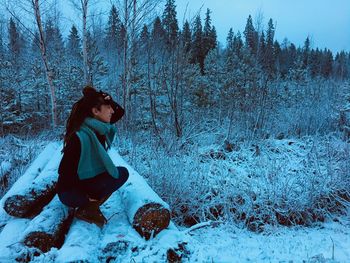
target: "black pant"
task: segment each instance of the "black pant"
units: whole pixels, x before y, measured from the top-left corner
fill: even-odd
[[[62,192],[58,194],[60,201],[64,204],[70,207],[80,207],[85,205],[89,202],[89,198],[100,200],[111,195],[115,191],[121,187],[127,180],[129,176],[128,170],[124,167],[117,167],[119,174],[118,180],[106,172],[98,175],[92,178],[80,180],[80,187],[67,192]]]

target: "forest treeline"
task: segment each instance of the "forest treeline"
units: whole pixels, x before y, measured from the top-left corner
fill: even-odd
[[[259,23],[249,16],[243,33],[230,29],[227,35],[226,43],[218,43],[216,31],[211,18],[211,12],[208,8],[203,19],[199,14],[189,21],[185,20],[181,27],[177,17],[175,0],[167,0],[161,15],[150,18],[150,13],[160,4],[151,0],[135,1],[127,0],[118,5],[111,5],[105,25],[97,15],[86,16],[90,7],[89,0],[83,0],[81,9],[82,25],[80,20],[71,26],[67,37],[63,37],[60,26],[62,22],[54,13],[41,19],[42,31],[37,28],[29,29],[23,23],[19,17],[12,13],[10,19],[1,21],[0,42],[0,117],[0,134],[36,132],[52,127],[63,126],[73,104],[81,95],[82,86],[91,84],[112,94],[126,110],[126,117],[123,121],[124,128],[131,129],[152,129],[161,138],[162,131],[167,130],[177,137],[183,136],[185,125],[193,119],[192,112],[210,112],[219,118],[227,117],[232,121],[237,111],[247,112],[260,107],[259,118],[253,118],[251,126],[255,129],[261,129],[267,113],[262,112],[261,108],[274,108],[275,103],[266,98],[284,97],[279,93],[283,90],[287,101],[292,85],[303,88],[329,81],[340,82],[350,79],[350,53],[345,51],[334,53],[328,49],[320,49],[312,46],[310,39],[307,35],[303,46],[297,46],[286,39],[281,42],[275,39],[275,22],[269,18],[267,25]],[[43,63],[43,54],[47,64]],[[251,112],[251,117],[257,115]]]

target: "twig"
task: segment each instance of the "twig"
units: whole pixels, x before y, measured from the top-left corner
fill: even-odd
[[[331,236],[330,238],[332,241],[332,259],[334,262],[334,242]]]
[[[182,232],[185,234],[187,234],[193,231],[204,227],[211,226],[215,226],[223,222],[221,221],[208,221],[206,222],[199,223],[197,224],[192,226],[184,231]]]

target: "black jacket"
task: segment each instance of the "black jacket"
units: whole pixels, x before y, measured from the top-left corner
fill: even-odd
[[[79,138],[76,133],[75,133],[68,142],[66,147],[61,161],[59,166],[58,173],[59,175],[56,189],[57,193],[69,191],[73,189],[78,189],[81,187],[79,178],[77,173],[78,167],[81,151],[81,143]],[[105,143],[105,136],[95,133],[98,139],[104,148],[106,148]]]

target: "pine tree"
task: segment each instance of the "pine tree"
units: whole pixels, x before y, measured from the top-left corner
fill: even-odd
[[[186,20],[183,26],[181,37],[182,41],[183,49],[184,47],[184,51],[187,55],[191,49],[191,32],[189,22]]]
[[[275,63],[274,44],[274,38],[275,30],[272,19],[270,17],[268,24],[268,28],[266,32],[266,41],[265,60],[265,69],[267,73],[269,78],[273,78],[272,77],[275,73]]]
[[[216,46],[216,32],[215,27],[212,27],[211,24],[211,20],[210,13],[211,13],[210,9],[207,9],[204,25],[203,32],[203,51],[205,56],[207,55],[210,50],[215,48]]]
[[[114,4],[113,4],[109,13],[106,32],[106,46],[108,50],[116,50],[117,48],[120,44],[119,42],[121,41],[120,37],[121,25],[122,24],[119,15],[118,11]]]
[[[20,54],[22,50],[23,44],[22,46],[20,35],[17,29],[17,27],[15,23],[12,18],[10,18],[9,27],[9,31],[8,36],[9,34],[9,40],[8,49],[12,58],[13,59],[17,59]]]
[[[244,33],[245,39],[245,43],[246,47],[248,47],[253,54],[255,54],[257,53],[258,41],[257,33],[253,25],[253,21],[251,15],[249,15],[245,28]]]
[[[60,30],[57,25],[54,25],[53,20],[49,17],[45,26],[45,37],[47,50],[47,54],[51,56],[52,57],[59,57],[61,59],[64,52],[64,45],[62,36],[60,32]]]
[[[178,38],[178,30],[179,32],[178,22],[176,16],[177,15],[176,11],[175,0],[167,0],[163,14],[162,19],[162,24],[164,28],[165,34],[165,42],[167,46],[171,49],[172,49],[176,46]]]
[[[242,49],[244,45],[243,42],[240,31],[238,31],[233,40],[234,52],[238,58],[242,58]]]
[[[282,52],[280,44],[276,39],[274,42],[274,56],[275,70],[276,74],[279,74],[280,70],[280,57]]]
[[[343,80],[347,78],[348,78],[349,74],[347,66],[346,52],[342,51],[341,52],[336,54],[334,62],[334,76],[338,79]]]
[[[308,36],[305,41],[304,44],[302,52],[302,61],[303,69],[306,69],[308,66],[310,51],[310,40],[309,36]]]
[[[75,25],[72,25],[70,32],[68,36],[67,49],[68,54],[76,58],[81,58],[81,38],[79,37],[77,27],[76,29]]]
[[[153,23],[152,36],[152,41],[154,46],[160,50],[162,50],[161,49],[165,43],[165,32],[160,18],[157,16],[154,21]]]
[[[142,54],[145,54],[144,50],[145,51],[147,52],[149,48],[149,44],[150,36],[148,28],[146,24],[144,24],[144,25],[141,32],[140,37],[141,52],[140,57],[142,57]]]
[[[321,73],[323,77],[328,78],[331,76],[333,69],[333,56],[332,52],[328,49],[326,49],[323,51],[322,60],[321,69]]]
[[[88,58],[88,62],[89,82],[93,85],[98,86],[102,76],[106,75],[108,71],[108,69],[101,55],[97,45],[96,44],[96,40],[94,36],[88,30],[87,38]]]
[[[235,35],[234,37],[233,29],[231,28],[230,27],[226,40],[226,45],[225,56],[226,68],[228,72],[232,71],[234,66],[234,56],[235,52],[234,39]]]
[[[314,78],[320,75],[321,71],[322,52],[320,52],[318,48],[316,50],[312,49],[310,52],[308,60],[308,67],[311,77]]]
[[[201,20],[200,15],[197,15],[195,20],[194,25],[192,40],[192,49],[191,62],[197,64],[199,64],[200,68],[202,74],[204,74],[204,60],[205,56],[203,48],[203,36]]]
[[[266,54],[267,56],[266,50],[266,46],[265,35],[263,31],[259,39],[259,46],[258,51],[259,49],[258,57],[258,61],[261,66],[266,70],[267,62]]]

